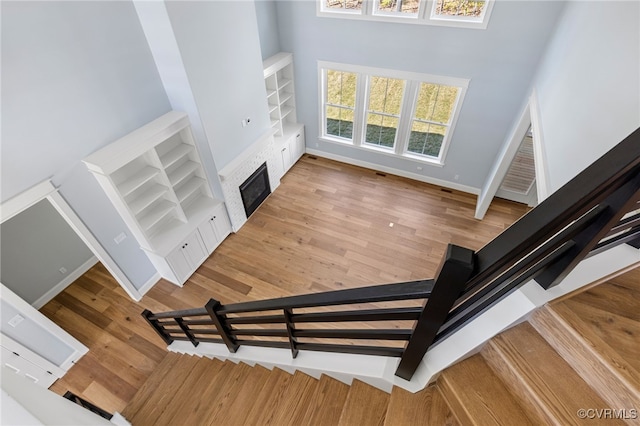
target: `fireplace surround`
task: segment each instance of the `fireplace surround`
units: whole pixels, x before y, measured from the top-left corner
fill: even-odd
[[[275,152],[273,132],[269,131],[264,134],[250,146],[233,160],[224,167],[218,171],[226,205],[231,220],[233,231],[237,232],[247,220],[248,216],[241,193],[240,187],[246,182],[266,163],[268,172],[267,177],[269,184],[270,190],[273,191],[277,188],[280,182]]]
[[[265,161],[256,171],[239,186],[239,188],[245,211],[247,219],[268,196],[271,192],[267,164]]]

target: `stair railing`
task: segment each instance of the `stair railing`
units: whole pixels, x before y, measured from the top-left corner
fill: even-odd
[[[160,313],[144,310],[143,315],[168,345],[175,340],[187,340],[197,346],[201,342],[224,343],[232,353],[241,345],[265,346],[291,349],[294,358],[302,350],[325,351],[401,357],[395,375],[410,380],[426,352],[533,278],[543,288],[548,289],[558,284],[585,258],[624,243],[640,247],[640,129],[638,129],[477,252],[449,244],[435,279],[327,292],[259,301],[223,305],[212,298],[204,308]],[[305,328],[310,323],[344,323],[353,321],[362,322],[414,321],[411,328],[359,329]],[[302,312],[310,307],[323,309],[343,305],[379,303],[422,300],[422,306],[349,309],[334,311]],[[350,343],[354,340],[376,340],[374,345],[335,344],[321,339],[336,339]],[[245,325],[279,325],[279,328],[247,329]],[[405,342],[401,348],[388,342]],[[311,338],[322,342],[301,341]]]

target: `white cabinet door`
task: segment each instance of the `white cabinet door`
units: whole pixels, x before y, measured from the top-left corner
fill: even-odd
[[[281,147],[280,152],[283,170],[285,174],[288,171],[292,164],[291,154],[291,150],[288,142],[285,145]]]
[[[184,243],[183,243],[168,255],[166,259],[175,275],[177,280],[180,285],[187,279],[191,271],[191,267],[189,262],[185,254],[183,247]]]
[[[213,228],[219,243],[223,241],[231,232],[231,224],[227,213],[224,205],[219,205],[214,212],[213,221]]]
[[[208,255],[205,248],[200,235],[196,232],[195,232],[184,241],[183,250],[188,261],[191,267],[192,272],[194,270],[205,261]]]
[[[204,261],[208,254],[205,249],[203,242],[198,232],[194,232],[175,249],[168,255],[166,259],[174,273],[177,279],[180,283],[184,283],[189,277]]]
[[[219,204],[205,222],[198,227],[201,236],[208,254],[211,254],[217,247],[231,232],[231,225],[225,208],[223,204]]]
[[[305,144],[304,127],[302,126],[296,134],[295,139],[291,142],[293,142],[292,153],[293,151],[293,159],[292,163],[295,163],[304,153],[306,148]]]

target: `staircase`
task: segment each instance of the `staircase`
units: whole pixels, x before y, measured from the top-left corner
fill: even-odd
[[[169,353],[122,413],[134,425],[241,425],[467,425],[518,424],[591,425],[640,424],[640,291],[640,267],[618,277],[537,311],[530,320],[504,332],[487,343],[481,352],[445,370],[433,384],[414,394],[397,387],[389,394],[355,379],[350,386],[324,375],[317,379],[298,371],[292,374],[277,368],[269,370],[261,366]]]

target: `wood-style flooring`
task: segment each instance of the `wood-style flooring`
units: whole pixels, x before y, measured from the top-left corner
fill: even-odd
[[[212,297],[228,303],[420,279],[433,278],[448,242],[476,250],[480,248],[526,212],[527,206],[498,199],[493,202],[484,220],[473,219],[476,196],[328,160],[305,155],[283,178],[280,186],[253,215],[238,233],[230,235],[181,289],[161,279],[138,304],[133,302],[101,266],[97,265],[41,309],[43,313],[89,347],[90,351],[51,389],[61,394],[69,390],[110,412],[121,411],[167,354],[165,345],[139,315],[144,308],[154,312],[203,306]]]

